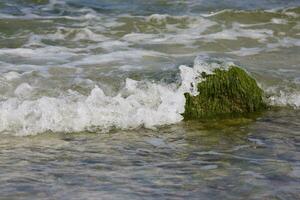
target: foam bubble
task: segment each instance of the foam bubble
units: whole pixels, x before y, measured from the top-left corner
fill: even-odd
[[[15,92],[14,92],[17,97],[26,98],[24,97],[29,97],[31,94],[33,90],[33,88],[27,83],[23,83],[19,85],[15,90]]]
[[[272,18],[271,21],[272,23],[277,24],[286,24],[289,22],[287,20],[278,18]]]
[[[67,59],[78,54],[75,53],[76,50],[63,47],[48,46],[46,47],[38,48],[34,49],[28,48],[18,48],[14,49],[4,48],[0,49],[0,55],[3,56],[9,56],[23,58],[27,58],[31,60],[46,60],[57,61]]]
[[[119,94],[113,97],[105,95],[101,88],[96,87],[91,91],[90,95],[85,97],[75,93],[72,96],[55,98],[47,97],[43,97],[36,100],[23,100],[12,98],[0,103],[0,132],[5,133],[13,133],[17,135],[30,135],[48,131],[59,132],[74,132],[91,130],[96,130],[107,131],[113,128],[126,129],[133,129],[142,126],[148,128],[152,128],[156,126],[175,123],[181,121],[183,117],[179,114],[183,111],[184,102],[184,98],[182,93],[168,86],[147,83],[144,90],[139,88],[139,83],[133,80],[127,79],[125,89],[129,93],[125,96]],[[30,86],[27,84],[23,84],[15,90],[16,95],[21,96],[26,95]]]
[[[147,41],[152,40],[157,37],[157,36],[153,34],[149,34],[135,33],[129,33],[131,34],[127,34],[124,36],[123,37],[124,40],[132,42],[144,41],[149,40]]]
[[[299,92],[289,93],[281,90],[278,95],[271,96],[269,99],[271,105],[282,106],[290,106],[296,109],[300,108],[300,94]]]
[[[231,40],[237,40],[239,36],[240,37],[243,37],[248,38],[255,39],[261,42],[265,42],[269,36],[270,37],[273,36],[273,31],[268,29],[248,29],[242,28],[240,24],[236,23],[234,23],[232,28],[230,29],[225,29],[219,32],[201,36],[207,39],[214,40],[222,39]]]
[[[124,62],[124,63],[128,62],[128,60],[134,61],[138,61],[139,60],[145,56],[151,56],[162,57],[165,55],[164,54],[154,51],[141,50],[137,50],[133,49],[135,50],[118,51],[112,52],[106,54],[92,55],[87,56],[79,61],[77,61],[71,64],[75,65],[86,65],[97,64],[101,63],[101,64],[105,63],[114,62]]]
[[[108,39],[104,36],[99,34],[94,33],[94,32],[87,28],[83,28],[82,30],[77,33],[76,34],[74,38],[72,40],[76,41],[80,40],[84,40],[99,41],[97,42],[101,41],[104,41]]]
[[[163,26],[163,29],[159,28],[157,29],[161,31],[161,34],[143,33],[134,33],[136,32],[126,34],[122,39],[123,39],[129,42],[133,42],[149,44],[162,44],[160,43],[169,44],[178,44],[191,45],[195,40],[203,38],[200,34],[204,32],[209,28],[217,23],[211,20],[207,19],[200,16],[199,17],[191,16],[179,16],[156,14],[154,14],[146,17],[142,17],[148,24],[155,27],[158,26]],[[184,28],[181,27],[184,26]]]
[[[155,22],[159,24],[167,23],[166,22],[166,21],[169,16],[170,15],[162,14],[154,14],[150,15],[147,19],[147,21],[151,22]]]
[[[27,43],[31,45],[37,44],[39,45],[43,45],[40,40],[54,40],[52,41],[59,40],[63,40],[76,41],[87,40],[97,42],[105,41],[109,39],[103,35],[95,32],[89,28],[70,28],[60,27],[53,33],[46,34],[40,35],[30,35],[30,36]]]
[[[21,74],[17,72],[13,71],[9,71],[11,72],[4,73],[3,76],[6,80],[10,81],[20,78]]]
[[[244,47],[240,49],[235,51],[229,52],[232,54],[234,54],[240,56],[249,56],[258,54],[266,49],[260,48],[244,48]]]

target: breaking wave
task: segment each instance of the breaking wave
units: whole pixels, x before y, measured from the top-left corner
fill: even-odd
[[[195,88],[191,87],[198,81],[196,77],[203,71],[209,72],[215,66],[203,65],[196,63],[193,69],[184,65],[180,66],[181,79],[182,81],[179,87],[174,84],[165,85],[143,81],[136,81],[128,78],[124,87],[118,95],[112,96],[106,95],[99,86],[95,86],[87,97],[74,91],[69,90],[68,94],[60,97],[49,97],[45,96],[34,100],[30,100],[26,99],[34,89],[29,84],[25,83],[18,86],[14,92],[16,97],[5,100],[0,103],[0,133],[12,133],[16,135],[30,135],[48,131],[55,132],[105,131],[108,131],[114,128],[123,129],[134,129],[139,127],[154,128],[158,126],[172,124],[176,123],[182,120],[181,112],[183,114],[185,102],[184,93],[187,92],[196,93]],[[6,76],[13,79],[16,74],[10,73]]]
[[[195,87],[197,82],[201,81],[200,74],[202,72],[210,73],[216,68],[220,67],[220,64],[204,62],[200,59],[196,57],[193,68],[183,65],[179,66],[180,72],[181,82],[179,86],[175,83],[169,84],[156,83],[147,81],[137,81],[127,78],[124,88],[116,95],[112,96],[105,94],[101,86],[96,86],[91,90],[90,94],[85,96],[70,89],[65,95],[58,97],[52,97],[44,96],[33,100],[30,96],[33,92],[34,88],[27,83],[20,84],[14,91],[14,96],[0,102],[0,132],[4,134],[11,134],[20,136],[33,135],[44,132],[79,132],[83,131],[104,132],[114,129],[134,129],[142,127],[154,129],[158,126],[168,125],[180,122],[183,118],[181,114],[184,112],[185,100],[184,93],[189,92],[195,95],[198,93]],[[296,108],[300,107],[300,95],[287,95],[282,93],[280,96],[270,98],[271,105],[291,105]],[[4,77],[9,80],[18,78],[18,74],[11,72]],[[233,63],[222,64],[223,68]]]

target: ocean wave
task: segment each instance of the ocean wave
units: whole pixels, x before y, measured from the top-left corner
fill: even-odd
[[[152,83],[144,81],[137,81],[127,78],[125,86],[119,94],[115,96],[106,95],[101,88],[97,86],[92,90],[88,96],[85,96],[73,91],[69,90],[68,94],[60,97],[49,97],[45,96],[34,100],[27,99],[35,89],[27,83],[23,83],[16,88],[14,93],[16,97],[0,102],[0,132],[9,134],[20,135],[33,135],[39,133],[50,131],[55,132],[104,131],[108,131],[114,128],[125,129],[132,129],[140,127],[153,128],[158,126],[176,123],[182,120],[181,112],[184,113],[185,98],[183,94],[186,92],[192,92],[191,83],[196,81],[199,72],[203,70],[208,70],[199,65],[195,65],[194,69],[186,66],[180,66],[182,83],[180,87],[173,85],[167,85]],[[5,75],[10,79],[19,78],[18,74],[11,73]]]
[[[5,134],[9,134],[21,136],[32,135],[45,132],[79,132],[83,131],[104,132],[114,129],[134,129],[142,127],[153,129],[159,126],[172,124],[180,122],[183,118],[181,114],[184,112],[185,100],[184,93],[188,92],[195,95],[198,93],[196,86],[197,83],[203,81],[200,77],[201,72],[211,73],[216,68],[222,67],[225,68],[233,64],[229,62],[221,64],[217,62],[208,62],[202,57],[196,57],[193,68],[183,65],[179,67],[180,71],[181,83],[178,85],[174,83],[168,84],[158,83],[146,81],[136,81],[127,77],[125,85],[116,95],[105,94],[101,86],[95,86],[87,96],[70,89],[62,95],[56,97],[44,96],[34,98],[36,88],[25,81],[14,88],[14,95],[0,102],[0,133]],[[300,94],[288,94],[281,92],[280,95],[270,97],[270,105],[292,106],[295,108],[300,108]],[[2,78],[9,82],[21,79],[22,74],[15,72],[4,73]]]
[[[96,86],[91,90],[90,94],[86,96],[74,91],[70,90],[65,94],[58,97],[52,97],[44,96],[36,99],[32,99],[35,88],[26,82],[21,84],[14,89],[14,96],[0,102],[0,132],[9,134],[20,135],[32,135],[48,131],[55,132],[105,131],[108,131],[114,128],[123,129],[134,129],[140,127],[153,128],[164,125],[173,124],[179,122],[183,119],[182,114],[184,111],[185,100],[184,93],[189,92],[193,94],[197,94],[196,83],[200,81],[200,72],[212,73],[212,70],[221,66],[215,63],[207,64],[197,57],[193,68],[183,65],[179,67],[180,71],[181,81],[180,87],[175,84],[162,84],[144,81],[137,81],[127,78],[124,88],[115,96],[106,95],[100,87]],[[8,81],[13,81],[20,78],[21,74],[10,72],[2,76]]]

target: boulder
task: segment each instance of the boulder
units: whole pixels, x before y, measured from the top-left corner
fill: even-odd
[[[186,102],[185,107],[185,111],[183,115],[185,119],[204,119],[227,115],[237,115],[259,111],[266,109],[267,105],[264,101],[264,91],[258,86],[256,81],[247,73],[242,69],[236,66],[231,66],[227,69],[219,68],[214,70],[212,74],[201,73],[201,75],[204,80],[197,84],[198,95],[194,96],[188,93],[185,93]]]

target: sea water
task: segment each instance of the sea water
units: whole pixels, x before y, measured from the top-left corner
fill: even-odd
[[[110,0],[0,0],[0,198],[7,199],[217,199],[300,199],[300,114],[300,2],[296,0],[281,1],[277,0],[244,1],[230,0],[223,1],[181,0]],[[267,103],[275,108],[260,114],[240,119],[227,119],[216,121],[182,121],[185,103],[184,92],[198,93],[193,85],[200,81],[198,75],[202,72],[210,73],[213,69],[238,64],[255,78],[268,97]]]

